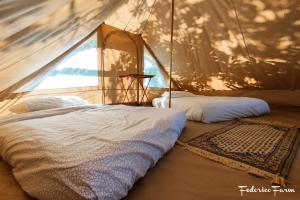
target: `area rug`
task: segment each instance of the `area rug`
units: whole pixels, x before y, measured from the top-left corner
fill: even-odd
[[[258,123],[247,121],[237,121],[223,128],[210,132],[205,133],[184,143],[178,142],[186,149],[202,156],[230,167],[247,171],[250,173],[255,175],[272,179],[272,182],[282,185],[285,184],[287,175],[298,148],[300,139],[298,128],[281,126],[264,123]]]

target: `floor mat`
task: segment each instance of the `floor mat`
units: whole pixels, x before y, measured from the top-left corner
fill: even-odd
[[[202,156],[221,163],[227,166],[247,171],[252,174],[272,179],[274,183],[284,185],[286,177],[295,155],[300,142],[299,129],[292,127],[287,127],[271,124],[246,121],[239,121],[217,130],[205,133],[184,143],[180,144],[186,149]]]

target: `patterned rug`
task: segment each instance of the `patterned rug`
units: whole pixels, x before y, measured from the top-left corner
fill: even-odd
[[[295,155],[296,154],[300,139],[299,134],[299,129],[291,127],[285,127],[272,125],[264,123],[259,123],[243,121],[239,121],[212,132],[208,132],[190,140],[185,143],[179,142],[186,149],[202,156],[221,163],[227,166],[239,169],[245,170],[252,174],[272,179],[274,183],[284,185],[286,177]]]

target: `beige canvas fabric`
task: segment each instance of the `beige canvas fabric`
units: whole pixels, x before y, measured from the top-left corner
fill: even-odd
[[[272,103],[300,105],[298,98],[287,98],[288,94],[300,95],[300,62],[298,57],[300,49],[300,8],[298,0],[284,0],[280,1],[266,0],[185,0],[175,2],[174,51],[174,57],[172,77],[178,89],[204,93],[214,91],[210,94],[246,96],[263,93],[262,97]],[[92,1],[77,0],[50,1],[28,0],[24,1],[0,1],[0,26],[3,31],[0,35],[0,91],[6,91],[0,94],[0,99],[6,99],[21,85],[29,81],[33,83],[50,69],[45,66],[56,59],[96,29],[103,21],[108,25],[103,29],[106,34],[118,28],[127,32],[115,34],[107,45],[106,56],[106,74],[105,88],[109,98],[106,103],[114,103],[122,101],[122,93],[120,83],[113,79],[117,74],[142,71],[143,67],[142,53],[143,49],[142,39],[146,41],[147,45],[167,74],[169,69],[171,1],[154,0]],[[139,54],[136,58],[135,47],[126,34],[133,35],[137,42]],[[136,92],[131,92],[130,99],[136,99]],[[272,97],[272,91],[277,91]],[[87,87],[82,90],[88,91]]]
[[[174,52],[174,77],[182,89],[193,90],[237,90],[278,89],[282,90],[299,89],[299,77],[300,73],[298,56],[300,44],[300,30],[299,1],[295,0],[274,1],[270,0],[217,0],[213,1],[205,0],[185,0],[183,1],[175,1],[175,23],[174,34],[175,45]],[[159,59],[166,68],[169,66],[169,45],[170,41],[171,1],[159,1],[147,1],[148,5],[136,3],[135,8],[124,4],[119,10],[127,10],[127,14],[132,16],[129,24],[121,20],[122,17],[118,13],[112,16],[112,25],[137,33],[143,33],[143,37],[156,54]],[[151,10],[151,15],[147,22],[145,16]]]
[[[218,90],[279,89],[283,90],[290,89],[299,89],[299,58],[295,54],[299,54],[300,40],[299,32],[300,28],[298,24],[300,19],[299,12],[299,1],[280,1],[280,3],[272,1],[260,1],[238,0],[228,1],[218,0],[216,1],[178,1],[176,5],[175,35],[174,76],[183,89],[194,90]],[[161,15],[168,10],[152,13],[158,21],[153,21],[148,24],[146,33],[149,45],[159,54],[156,54],[166,67],[168,62],[166,48],[168,41],[164,40],[164,36],[167,36],[169,26]],[[165,1],[159,1],[157,8],[167,8]],[[239,17],[236,18],[233,6],[235,6]],[[239,29],[238,19],[241,27]],[[162,22],[161,26],[158,22]]]
[[[69,49],[99,26],[123,1],[98,1],[94,0],[88,1],[80,0],[66,1],[39,1],[28,0],[24,1],[2,1],[0,4],[1,9],[0,28],[6,30],[2,36],[1,32],[0,51],[0,91],[4,90],[22,79],[30,75],[44,66]],[[20,22],[23,26],[17,26]]]
[[[180,89],[187,90],[202,94],[236,96],[251,96],[261,98],[272,104],[299,106],[300,69],[299,65],[300,29],[299,1],[295,0],[277,2],[270,0],[265,1],[261,0],[218,0],[214,1],[204,0],[186,0],[184,1],[175,1],[175,36],[173,72],[172,76]],[[143,37],[167,71],[169,64],[170,24],[170,9],[171,1],[162,1],[158,0],[143,6],[136,6],[140,11],[135,11],[129,7],[125,8],[134,16],[128,26],[118,19],[113,25],[124,28],[137,33],[142,33]],[[145,22],[144,15],[151,10],[149,20]]]

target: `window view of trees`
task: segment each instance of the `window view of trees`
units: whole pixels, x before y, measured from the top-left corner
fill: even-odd
[[[155,60],[150,54],[146,48],[144,48],[144,74],[150,75],[154,75],[149,84],[149,87],[154,88],[167,88],[167,82],[162,74],[162,73],[158,65]],[[144,81],[144,85],[145,85],[149,82],[148,81],[146,78]]]
[[[75,87],[96,86],[98,85],[98,70],[97,47],[97,39],[96,35],[94,35],[74,50],[69,54],[60,62],[55,66],[53,70],[48,73],[46,77],[34,90],[46,89],[69,88]]]

